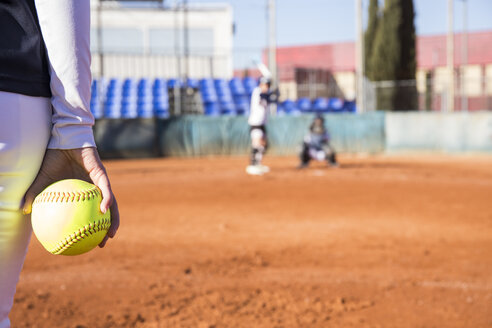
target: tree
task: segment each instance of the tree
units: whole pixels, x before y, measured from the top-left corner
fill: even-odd
[[[378,100],[378,107],[382,109],[401,110],[412,110],[417,109],[417,93],[415,84],[400,81],[415,80],[416,76],[416,53],[415,38],[414,11],[413,0],[385,0],[385,4],[383,16],[379,24],[376,34],[373,47],[373,52],[370,58],[369,64],[373,80],[380,81],[394,81],[394,84],[380,89],[377,96]]]
[[[371,68],[371,64],[370,64],[373,52],[374,41],[378,27],[379,23],[379,5],[378,0],[370,0],[369,11],[369,17],[368,24],[367,28],[365,32],[364,43],[364,55],[366,76],[372,80],[373,78],[373,74]]]

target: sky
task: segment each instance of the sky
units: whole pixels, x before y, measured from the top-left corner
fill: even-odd
[[[355,40],[355,0],[277,0],[277,42],[279,46],[314,44]],[[221,3],[228,2],[233,6],[236,31],[234,39],[236,51],[242,51],[246,52],[264,48],[267,43],[266,30],[266,6],[267,0],[188,0],[192,3]],[[447,32],[447,6],[448,0],[414,0],[416,15],[415,23],[418,35],[442,34]],[[466,0],[468,4],[468,31],[492,30],[492,0]],[[457,32],[461,32],[463,25],[463,0],[454,0],[454,25]],[[370,0],[363,0],[365,21],[367,17],[367,7]]]

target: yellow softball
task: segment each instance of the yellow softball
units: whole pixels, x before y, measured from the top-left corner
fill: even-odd
[[[103,213],[99,210],[103,195],[98,187],[85,181],[74,179],[68,179],[56,182],[49,186],[34,199],[31,218],[34,233],[42,245],[52,254],[63,255],[78,255],[89,251],[98,245],[104,238],[111,224],[110,211]]]

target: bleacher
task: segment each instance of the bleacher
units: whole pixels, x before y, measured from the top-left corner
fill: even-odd
[[[257,85],[257,80],[250,77],[243,78],[234,78],[230,80],[222,79],[188,79],[185,83],[178,79],[136,79],[132,78],[122,79],[113,78],[108,80],[103,78],[94,80],[92,84],[91,110],[96,119],[105,118],[168,118],[170,114],[170,94],[177,88],[190,88],[200,93],[203,106],[203,114],[207,116],[214,116],[229,115],[236,116],[247,115],[249,111],[251,94]],[[356,113],[355,101],[348,101],[337,98],[318,98],[313,100],[306,98],[301,98],[296,100],[286,100],[279,103],[277,107],[278,115],[299,115],[303,113],[338,113],[343,112]]]

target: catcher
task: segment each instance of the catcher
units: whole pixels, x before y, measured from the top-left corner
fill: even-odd
[[[326,160],[328,165],[332,167],[338,167],[338,164],[336,160],[336,154],[334,148],[331,146],[329,133],[326,129],[323,116],[317,115],[310,127],[309,132],[304,138],[302,149],[300,156],[301,162],[299,166],[300,169],[307,167],[311,160],[322,161]]]

